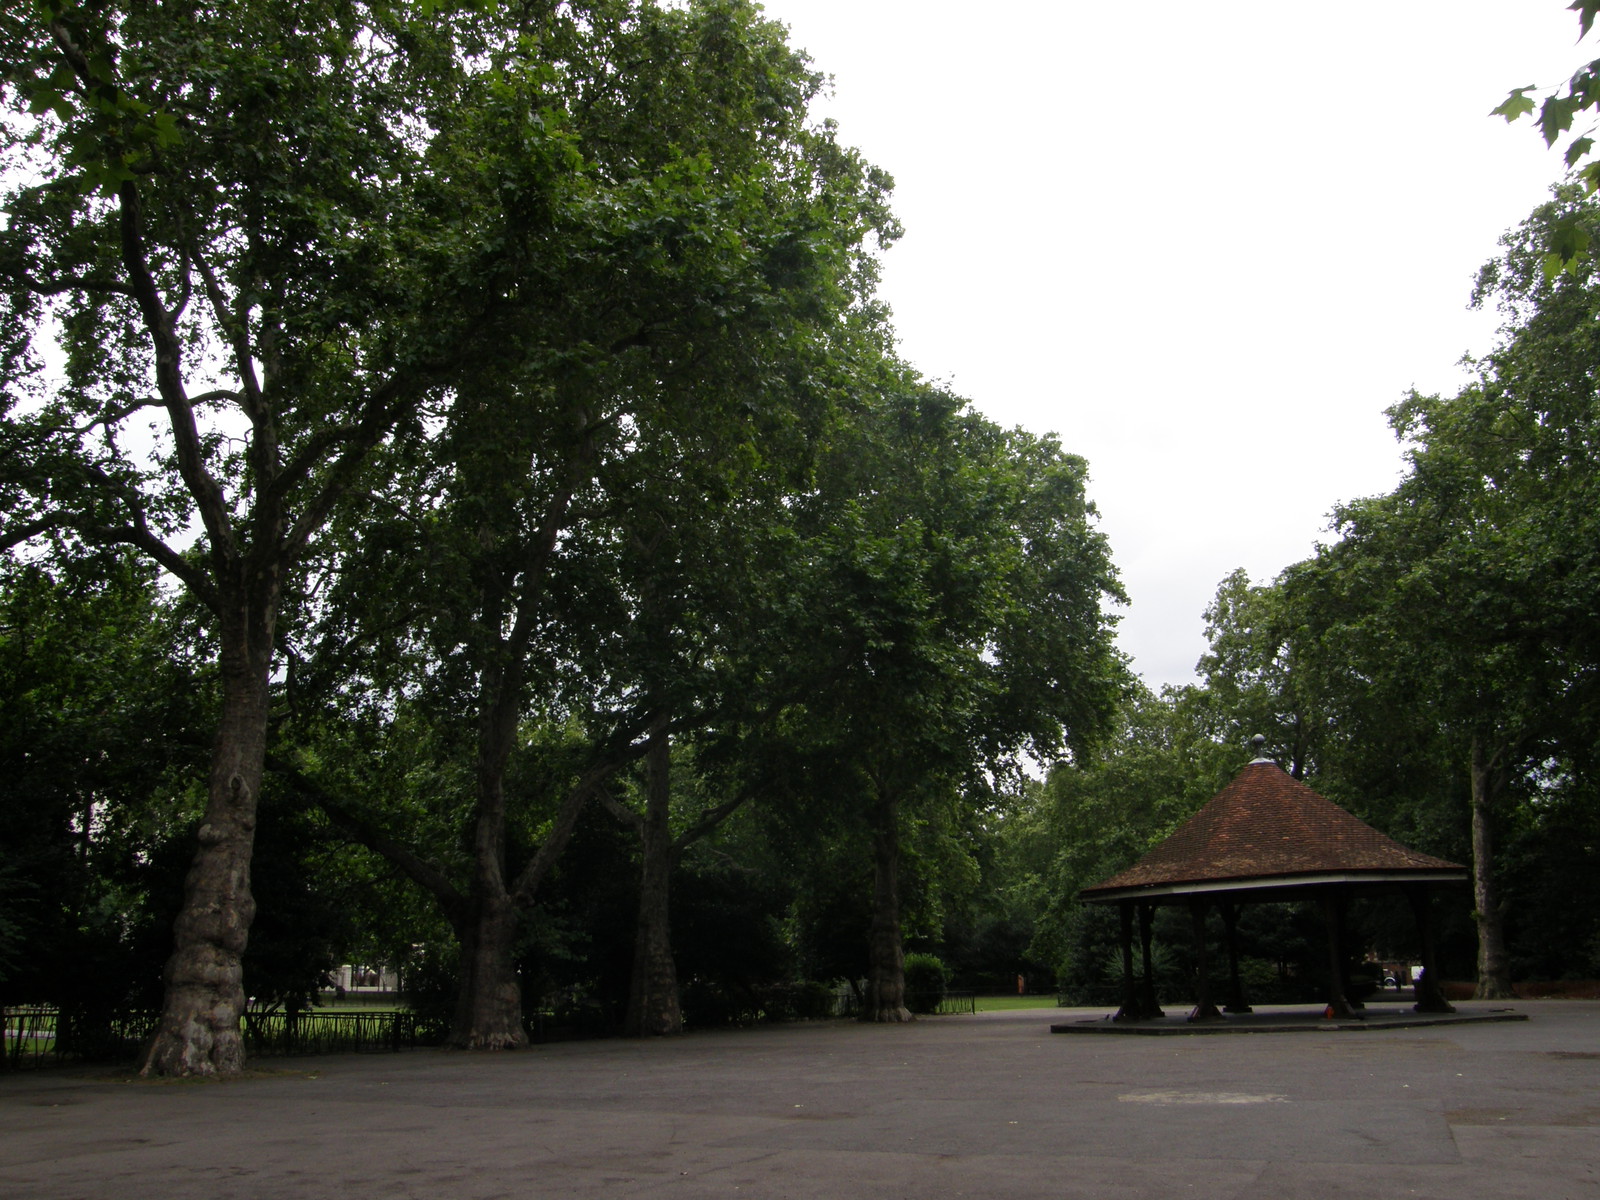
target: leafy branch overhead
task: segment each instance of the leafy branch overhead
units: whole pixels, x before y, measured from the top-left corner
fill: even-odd
[[[1504,102],[1491,110],[1491,115],[1503,117],[1509,124],[1525,117],[1534,117],[1547,146],[1553,146],[1570,131],[1579,115],[1600,109],[1600,58],[1580,67],[1567,82],[1565,92],[1551,92],[1536,102],[1535,94],[1541,90],[1537,84],[1512,89]],[[1543,264],[1546,278],[1553,278],[1564,271],[1570,271],[1590,250],[1588,234],[1575,220],[1557,223],[1550,231]],[[1600,161],[1583,162],[1593,153],[1596,139],[1583,132],[1568,143],[1564,152],[1565,165],[1591,193],[1600,190]],[[1579,14],[1580,41],[1590,33],[1600,9],[1600,0],[1574,0],[1568,8]]]

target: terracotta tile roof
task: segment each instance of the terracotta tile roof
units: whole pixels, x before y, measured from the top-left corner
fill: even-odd
[[[1464,871],[1459,864],[1409,850],[1295,780],[1273,762],[1259,759],[1253,762],[1198,812],[1131,867],[1079,893],[1087,900],[1099,893],[1137,888],[1259,879],[1290,883],[1296,876],[1323,876],[1333,873],[1372,873],[1392,877],[1394,873]]]

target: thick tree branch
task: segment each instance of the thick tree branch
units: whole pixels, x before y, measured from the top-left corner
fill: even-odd
[[[608,788],[596,789],[595,798],[600,801],[602,807],[624,826],[636,832],[644,827],[644,816],[617,800]]]
[[[65,513],[57,512],[44,517],[29,521],[0,530],[0,552],[8,551],[44,533],[57,529],[71,528],[72,524]]]
[[[48,282],[30,285],[29,290],[38,296],[53,296],[73,292],[82,292],[90,294],[111,294],[132,297],[134,293],[132,287],[119,280],[69,275],[58,277]]]
[[[585,803],[598,792],[603,792],[603,784],[617,770],[617,763],[606,763],[592,768],[581,777],[564,800],[553,825],[536,854],[518,875],[509,891],[513,903],[521,907],[529,903],[570,840]]]
[[[678,853],[708,835],[730,816],[755,796],[755,788],[746,788],[729,800],[702,813],[699,819],[671,842],[674,853]]]
[[[386,833],[373,822],[334,796],[326,787],[280,756],[270,753],[266,757],[267,766],[291,784],[300,802],[315,805],[340,829],[358,843],[377,853],[403,871],[408,877],[435,897],[448,914],[453,914],[466,902],[461,893],[441,870]]]
[[[195,500],[211,540],[213,553],[233,559],[235,548],[227,507],[219,484],[205,468],[201,444],[191,404],[181,379],[181,346],[172,314],[167,311],[149,263],[140,193],[134,180],[126,180],[117,188],[121,257],[128,276],[128,294],[135,300],[155,351],[157,384],[173,430],[180,473]],[[63,57],[85,89],[103,85],[94,78],[88,58],[62,21],[51,22],[51,33]]]
[[[198,600],[214,613],[220,612],[221,602],[211,575],[184,557],[154,534],[144,522],[142,514],[135,514],[135,524],[130,527],[81,527],[84,535],[99,541],[123,543],[140,550],[184,584]]]

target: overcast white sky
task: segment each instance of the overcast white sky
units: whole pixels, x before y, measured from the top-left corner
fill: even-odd
[[[1005,424],[1052,432],[1090,463],[1091,489],[1131,600],[1118,639],[1150,686],[1188,681],[1205,644],[1202,613],[1223,576],[1241,566],[1263,582],[1328,538],[1327,513],[1337,501],[1389,490],[1402,464],[1383,412],[1408,390],[1453,391],[1462,380],[1460,356],[1489,348],[1497,320],[1465,309],[1473,276],[1503,234],[1545,197],[1563,168],[1532,127],[1486,116],[1513,86],[1556,86],[1595,53],[1562,0],[1356,0],[1330,6],[1247,0],[971,4],[935,0],[765,0],[765,8],[836,82],[825,113],[838,119],[842,138],[893,174],[905,237],[887,254],[884,287],[907,360]]]

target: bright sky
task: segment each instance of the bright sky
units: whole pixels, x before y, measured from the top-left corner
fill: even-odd
[[[887,255],[884,287],[907,360],[1005,424],[1052,432],[1090,464],[1091,489],[1132,603],[1122,613],[1119,642],[1151,687],[1188,681],[1205,646],[1203,612],[1224,575],[1241,566],[1263,582],[1328,539],[1327,514],[1335,502],[1389,490],[1400,476],[1401,455],[1383,414],[1409,390],[1453,391],[1464,378],[1458,360],[1491,345],[1496,317],[1466,310],[1472,278],[1502,235],[1543,199],[1564,168],[1527,121],[1511,126],[1486,114],[1515,86],[1555,87],[1595,53],[1562,0],[1356,0],[1320,6],[1272,0],[1145,0],[1141,3],[1016,0],[996,7],[945,0],[765,0],[765,8],[836,82],[826,113],[839,121],[842,139],[896,176],[896,209],[908,233]]]

